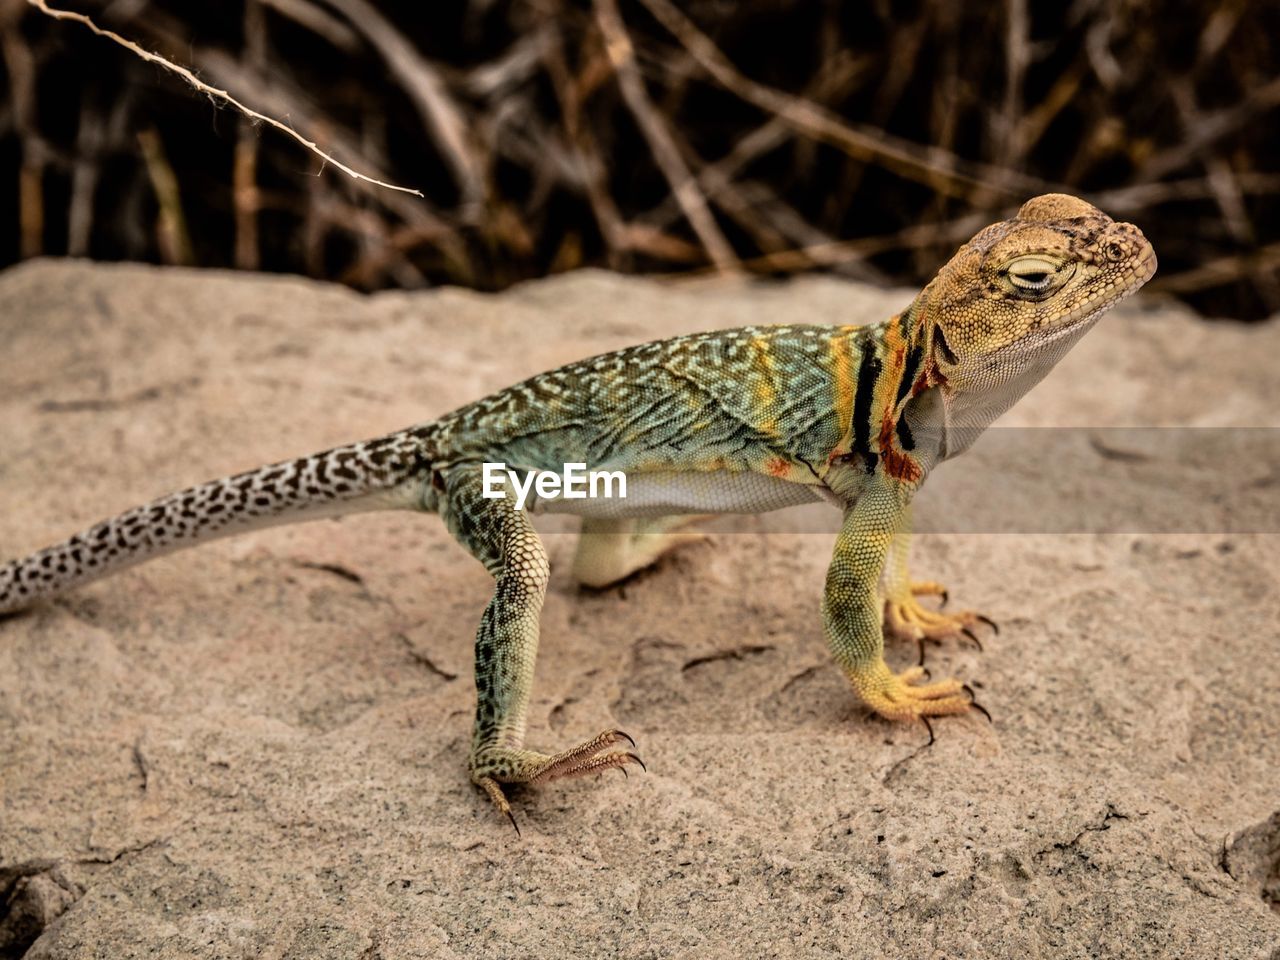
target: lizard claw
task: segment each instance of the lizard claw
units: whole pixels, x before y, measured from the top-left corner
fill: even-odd
[[[967,683],[962,685],[963,691],[969,695],[971,707],[979,711],[985,716],[989,723],[994,723],[993,719],[989,711],[977,701],[976,696],[971,686]]]
[[[519,829],[500,784],[524,783],[537,784],[586,775],[616,768],[629,778],[626,766],[634,763],[647,773],[647,766],[634,750],[608,751],[609,747],[624,741],[635,747],[635,741],[621,730],[606,730],[590,740],[552,756],[504,746],[492,746],[478,750],[472,757],[472,780],[483,788],[498,809],[508,817],[519,835]]]

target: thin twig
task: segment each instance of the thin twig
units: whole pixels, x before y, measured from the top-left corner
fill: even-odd
[[[371,4],[363,0],[321,0],[342,13],[379,53],[414,103],[428,129],[433,132],[462,190],[464,204],[480,204],[487,196],[483,163],[476,157],[467,137],[467,125],[457,105],[449,94],[439,73],[395,27]]]
[[[26,0],[29,4],[52,18],[80,23],[96,34],[119,44],[147,62],[155,64],[177,75],[198,91],[235,108],[247,116],[276,128],[350,177],[388,189],[424,197],[421,191],[369,177],[340,162],[285,124],[254,110],[224,91],[204,83],[188,69],[158,55],[148,52],[133,42],[112,31],[100,27],[84,14],[50,8],[44,0]]]
[[[259,203],[257,181],[258,138],[252,129],[252,122],[241,116],[233,159],[232,182],[232,202],[234,213],[234,263],[238,269],[259,270],[261,265],[259,245],[258,216]],[[266,20],[260,0],[246,0],[243,21],[246,70],[261,77],[265,73],[266,53]]]
[[[221,50],[196,47],[191,50],[192,59],[201,70],[226,87],[237,90],[253,90],[260,101],[275,113],[291,117],[304,129],[325,129],[322,117],[312,114],[303,96],[277,79],[254,78],[246,72],[242,63]],[[452,226],[435,213],[428,204],[416,202],[395,192],[378,195],[379,202],[408,224],[422,230],[439,249],[458,283],[472,283],[474,272],[467,257],[465,246]],[[326,138],[344,153],[355,154],[359,151],[346,132],[339,128],[328,128]],[[370,189],[364,185],[382,183],[369,177],[359,177],[354,185],[356,189]],[[374,173],[382,173],[373,166]]]

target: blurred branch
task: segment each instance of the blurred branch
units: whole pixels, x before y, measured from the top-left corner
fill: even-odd
[[[204,83],[188,69],[157,55],[148,52],[131,41],[111,31],[99,27],[88,17],[78,13],[50,8],[44,0],[26,0],[29,4],[54,19],[79,22],[97,35],[111,40],[143,59],[177,75],[198,91],[234,107],[247,116],[276,128],[349,176],[385,188],[424,197],[420,191],[369,177],[340,162],[285,124],[250,108],[224,91]]]
[[[462,84],[469,93],[490,99],[504,90],[517,85],[533,76],[540,62],[544,57],[547,44],[551,42],[555,27],[554,22],[549,21],[515,41],[506,52],[494,60],[472,68],[463,74]]]
[[[742,136],[723,157],[704,166],[697,175],[699,186],[707,197],[713,200],[730,184],[740,171],[760,156],[778,147],[794,134],[794,128],[778,116],[771,116],[766,122]],[[847,58],[833,58],[821,64],[819,74],[810,86],[810,97],[818,100],[839,96],[846,92],[866,69],[866,65],[852,62]],[[668,226],[679,216],[679,209],[672,196],[639,218],[661,229]]]
[[[1200,115],[1184,140],[1152,157],[1140,170],[1137,178],[1138,182],[1148,182],[1160,179],[1195,159],[1216,142],[1231,134],[1260,114],[1280,105],[1280,75],[1266,83],[1249,91],[1241,102],[1213,113]]]
[[[668,0],[641,0],[642,4],[668,29],[710,76],[735,95],[780,118],[804,134],[838,147],[863,160],[874,161],[902,176],[961,197],[968,196],[975,187],[988,186],[1004,195],[1035,193],[1056,189],[1045,181],[1010,170],[970,163],[948,151],[919,145],[893,137],[880,128],[859,129],[843,121],[815,103],[756,82],[744,76],[694,23]]]
[[[636,120],[656,161],[687,219],[718,270],[722,272],[736,272],[738,262],[732,248],[719,229],[695,180],[681,157],[672,137],[650,101],[635,63],[634,49],[614,0],[595,0],[596,21],[605,39],[606,51],[613,65],[623,97]]]
[[[1026,0],[1005,0],[1005,85],[1003,101],[997,123],[998,139],[994,155],[997,165],[1006,166],[1019,162],[1018,121],[1024,110],[1023,97],[1026,70],[1030,59],[1029,40],[1029,20]]]
[[[172,0],[74,0],[71,12],[50,8],[60,0],[0,0],[0,195],[10,215],[0,226],[0,259],[51,252],[176,262],[184,229],[207,265],[302,271],[371,289],[450,282],[493,289],[548,272],[597,265],[623,270],[796,272],[822,269],[873,281],[915,283],[928,277],[966,235],[1033,193],[1065,189],[1143,227],[1161,252],[1157,282],[1208,313],[1258,318],[1280,309],[1280,276],[1273,253],[1280,234],[1280,70],[1272,54],[1280,6],[1235,0],[1187,5],[1175,19],[1140,3],[923,0],[918,4],[814,5],[542,0],[467,0],[454,8],[387,0],[232,0],[215,8]],[[332,156],[358,158],[359,175],[317,176]],[[422,183],[430,200],[394,187],[406,177]],[[214,111],[191,110],[192,88],[213,100]],[[286,132],[293,142],[262,134],[262,122]],[[322,158],[298,160],[298,141]]]
[[[354,55],[360,46],[360,42],[355,32],[336,18],[317,7],[308,0],[261,0],[262,5],[271,8],[279,14],[292,20],[321,37],[347,55]]]
[[[943,242],[950,245],[968,238],[992,218],[987,215],[978,213],[967,215],[945,223],[932,223],[915,226],[887,235],[829,242],[773,253],[743,261],[743,267],[753,272],[772,273],[792,273],[818,266],[833,266],[891,251],[908,250]]]
[[[1089,194],[1090,200],[1101,208],[1124,214],[1153,207],[1158,204],[1176,201],[1202,200],[1213,196],[1213,190],[1206,177],[1196,177],[1172,181],[1137,184]],[[1243,173],[1236,176],[1236,184],[1244,195],[1280,194],[1280,173]]]
[[[1261,247],[1246,254],[1232,255],[1214,259],[1195,268],[1172,275],[1157,278],[1149,284],[1152,291],[1182,294],[1197,292],[1202,290],[1235,282],[1260,272],[1274,273],[1280,269],[1280,241]]]
[[[181,201],[179,182],[164,150],[161,138],[154,128],[139,131],[137,138],[159,208],[156,227],[162,257],[166,263],[190,267],[195,261]]]
[[[44,217],[44,171],[50,154],[34,120],[37,99],[36,92],[37,74],[34,57],[17,24],[6,23],[0,33],[0,49],[11,83],[11,100],[15,121],[21,140],[21,163],[18,173],[18,210],[19,248],[22,257],[34,257],[43,253]]]
[[[103,114],[86,99],[81,106],[71,184],[71,194],[69,202],[67,254],[73,257],[83,257],[89,254],[92,229],[94,200],[100,171],[99,160],[107,135]]]
[[[581,178],[582,187],[606,248],[606,263],[616,269],[621,265],[621,256],[627,245],[624,223],[616,203],[608,190],[607,168],[590,127],[581,123],[582,83],[571,74],[565,56],[563,35],[559,26],[550,27],[548,40],[542,47],[543,62],[550,76],[560,111],[561,122],[570,151]]]

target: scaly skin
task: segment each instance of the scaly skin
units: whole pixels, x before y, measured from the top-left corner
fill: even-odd
[[[453,536],[495,576],[495,591],[480,620],[475,657],[478,702],[470,761],[472,779],[510,816],[501,784],[545,782],[639,762],[627,735],[612,730],[552,756],[522,746],[549,565],[529,511],[571,509],[568,502],[484,498],[481,463],[498,460],[519,471],[560,470],[567,461],[627,473],[630,498],[577,506],[587,517],[575,574],[596,586],[628,576],[680,541],[684,514],[758,511],[824,498],[844,513],[821,603],[824,632],[835,659],[859,696],[881,716],[903,721],[968,711],[974,704],[958,680],[923,683],[923,669],[892,673],[883,659],[883,613],[891,631],[920,640],[958,633],[981,619],[970,612],[945,616],[922,608],[915,597],[943,592],[939,585],[911,583],[906,562],[911,498],[936,464],[958,453],[1047,372],[1104,311],[1139,288],[1155,271],[1155,256],[1141,232],[1070,196],[1048,195],[1028,201],[1014,219],[990,226],[965,245],[901,314],[876,325],[752,327],[679,337],[584,360],[524,381],[427,424],[384,437],[201,485],[129,512],[0,569],[0,613],[16,610],[80,583],[161,553],[251,527],[369,509],[404,508],[439,512]]]

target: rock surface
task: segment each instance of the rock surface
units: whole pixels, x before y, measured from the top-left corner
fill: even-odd
[[[942,719],[932,746],[923,728],[888,725],[858,706],[824,650],[816,611],[831,535],[743,530],[687,547],[619,589],[582,593],[566,577],[572,538],[548,535],[553,564],[528,742],[554,749],[616,724],[636,736],[650,772],[519,792],[520,840],[468,783],[464,769],[473,699],[468,650],[490,581],[429,516],[369,515],[250,534],[140,566],[0,625],[0,957],[403,958],[419,957],[1280,958],[1280,536],[1243,533],[932,534],[918,538],[913,568],[1003,624],[983,653],[951,642],[929,649],[931,671],[973,681],[996,720]],[[0,555],[18,555],[172,488],[411,424],[557,363],[656,336],[750,322],[861,322],[889,315],[909,297],[822,279],[781,287],[673,286],[588,272],[528,285],[496,297],[451,290],[367,297],[301,280],[38,261],[0,276]],[[1139,301],[1111,314],[1008,419],[1018,424],[1278,426],[1280,327],[1209,324],[1158,303]],[[1074,473],[1039,464],[1028,482],[1069,492]],[[890,644],[891,664],[914,662],[910,645]]]

